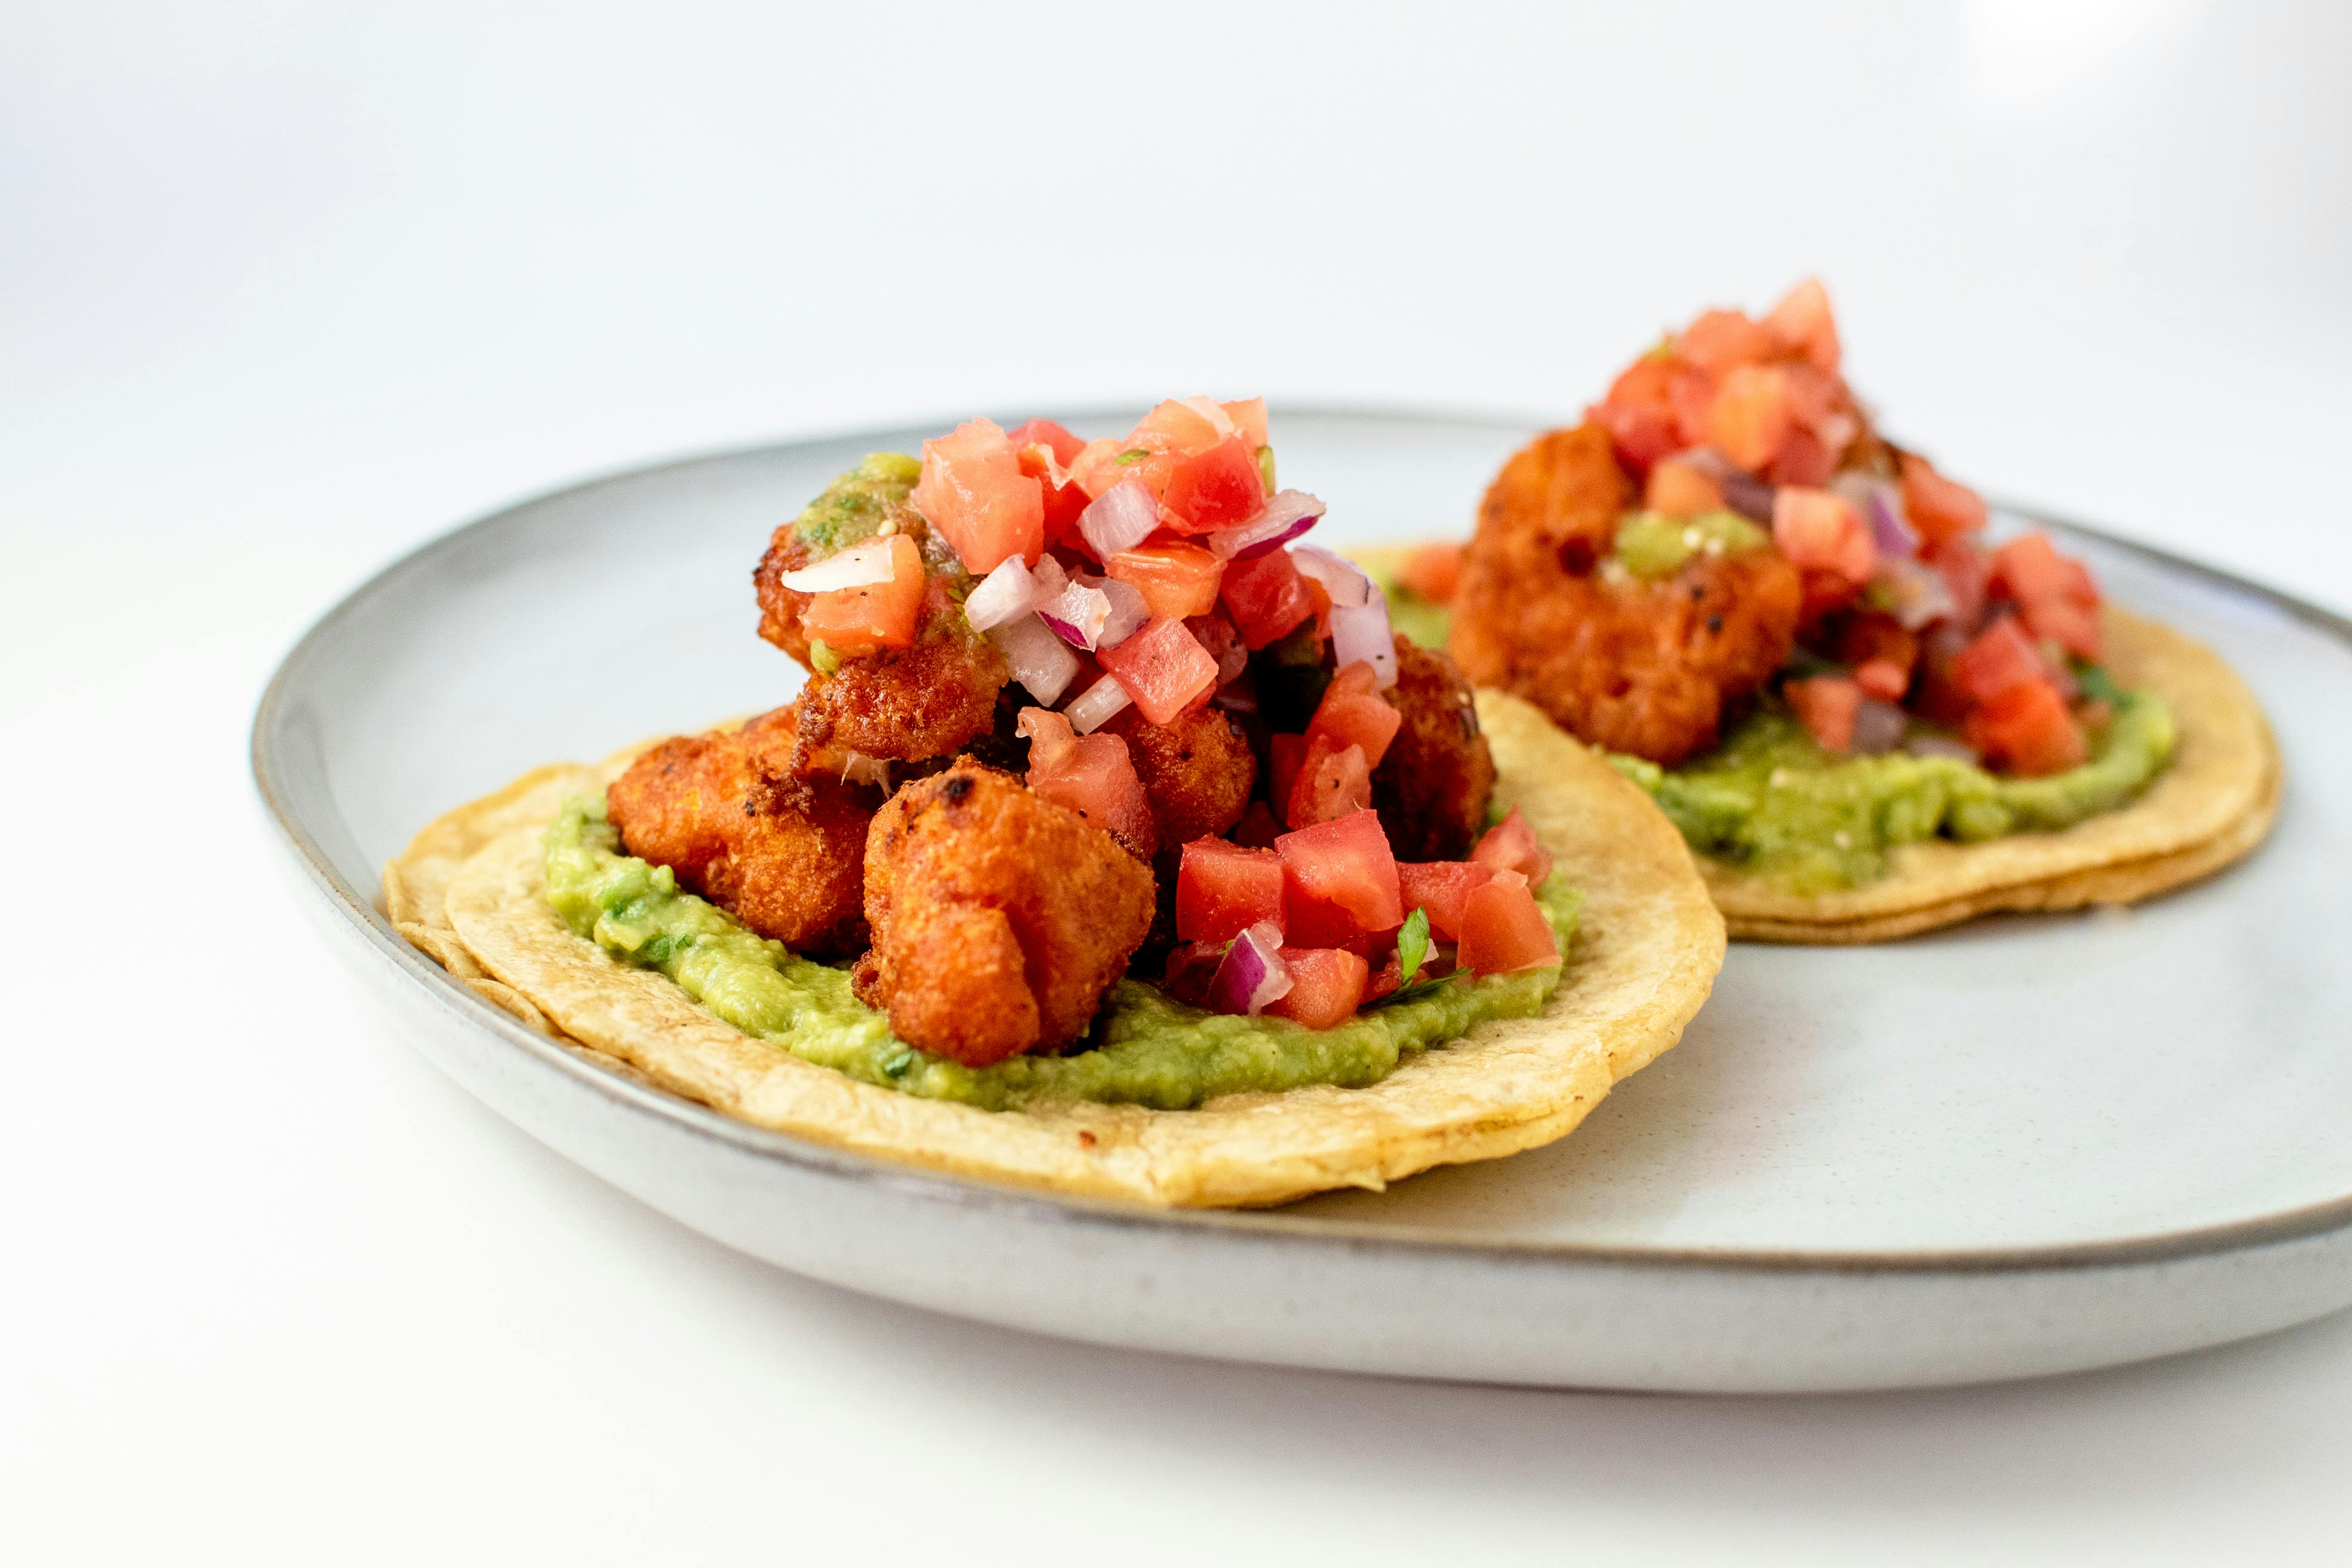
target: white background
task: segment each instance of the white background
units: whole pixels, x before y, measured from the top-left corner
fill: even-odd
[[[1987,1391],[1806,1401],[1659,1399],[1390,1384],[1111,1354],[970,1326],[812,1286],[726,1254],[562,1163],[383,1037],[281,888],[243,766],[244,727],[270,666],[304,625],[373,566],[464,517],[563,479],[686,449],[921,416],[1199,392],[1571,416],[1661,326],[1712,301],[1761,306],[1807,271],[1831,283],[1856,379],[1894,428],[1985,489],[2138,532],[2352,609],[2343,496],[2352,391],[2352,11],[2323,5],[1991,3],[1936,6],[1201,6],[1114,16],[1076,6],[53,5],[0,2],[0,781],[11,884],[0,900],[0,1557],[12,1561],[1433,1561],[2341,1560],[2352,1478],[2352,1318],[2153,1367]]]

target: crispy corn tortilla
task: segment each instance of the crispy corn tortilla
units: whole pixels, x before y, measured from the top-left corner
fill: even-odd
[[[546,902],[540,835],[566,795],[601,788],[626,762],[544,768],[429,826],[386,871],[386,904],[399,928],[469,985],[485,979],[527,1003],[554,1030],[669,1090],[757,1124],[846,1150],[960,1175],[1159,1205],[1264,1206],[1343,1185],[1375,1189],[1433,1165],[1496,1157],[1550,1142],[1571,1131],[1614,1084],[1672,1046],[1707,994],[1725,952],[1726,933],[1686,846],[1643,793],[1517,698],[1481,692],[1478,708],[1501,771],[1498,799],[1517,805],[1585,900],[1562,984],[1541,1016],[1483,1023],[1457,1043],[1412,1057],[1377,1085],[1228,1096],[1190,1111],[1068,1102],[997,1113],[861,1083],[720,1023],[660,973],[623,964],[563,925]]]
[[[1860,887],[1809,896],[1790,893],[1765,878],[1702,857],[1703,872],[1735,938],[1795,942],[1861,943],[1910,935],[1998,910],[2053,910],[2138,901],[2212,874],[2252,851],[2276,817],[2284,781],[2276,746],[2259,706],[2245,685],[2211,649],[2158,624],[2109,606],[2104,614],[2105,666],[2119,686],[2161,694],[2173,710],[2178,739],[2173,761],[2143,795],[2128,805],[2056,832],[2021,833],[1975,844],[1936,841],[1900,847],[1891,853],[1888,875]]]

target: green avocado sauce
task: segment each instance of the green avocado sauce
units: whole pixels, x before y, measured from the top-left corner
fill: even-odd
[[[793,525],[811,561],[820,560],[876,536],[888,520],[919,520],[908,500],[920,474],[919,460],[903,454],[874,453],[840,476],[803,509]]]
[[[1646,580],[1672,575],[1696,556],[1736,556],[1759,549],[1771,542],[1769,532],[1746,518],[1727,510],[1717,510],[1688,519],[1676,519],[1648,511],[1630,513],[1621,519],[1612,554],[1633,576]]]
[[[1399,1003],[1370,1008],[1329,1030],[1311,1030],[1285,1019],[1214,1015],[1177,1003],[1150,984],[1127,978],[1110,990],[1085,1048],[1067,1056],[1020,1056],[984,1068],[971,1068],[910,1047],[893,1034],[887,1017],[854,996],[848,972],[814,962],[751,932],[714,905],[678,888],[672,870],[622,853],[601,799],[572,799],[543,836],[548,899],[566,925],[622,961],[659,971],[719,1019],[804,1059],[867,1083],[999,1110],[1038,1100],[1130,1103],[1163,1110],[1189,1109],[1221,1095],[1325,1084],[1357,1088],[1382,1079],[1406,1054],[1442,1046],[1485,1020],[1536,1015],[1558,987],[1560,965],[1443,984]],[[1538,895],[1567,953],[1574,932],[1581,895],[1554,876]]]
[[[1670,771],[1639,758],[1612,754],[1611,763],[1654,797],[1694,848],[1770,876],[1795,893],[1814,893],[1859,885],[1885,874],[1890,849],[1938,837],[1973,843],[2018,832],[2059,830],[2124,805],[2144,788],[2170,761],[2175,735],[2172,713],[2159,696],[2125,691],[2115,700],[2115,717],[2095,742],[2090,760],[2067,772],[2040,778],[2002,778],[1957,758],[1894,752],[1864,758],[1824,752],[1785,710],[1765,709],[1742,721],[1714,751]]]

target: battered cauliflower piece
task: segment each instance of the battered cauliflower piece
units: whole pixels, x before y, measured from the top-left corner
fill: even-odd
[[[1035,1048],[1057,1049],[1085,1035],[1106,991],[1119,978],[1151,922],[1155,886],[1150,870],[1075,812],[1037,797],[1009,774],[963,758],[945,772],[904,786],[874,818],[864,848],[865,907],[874,942],[855,974],[860,998],[887,1013],[894,1031],[912,1045],[977,1068]]]
[[[1621,516],[1633,501],[1633,486],[1615,459],[1607,430],[1590,423],[1542,436],[1508,460],[1483,500],[1475,536],[1465,552],[1449,648],[1465,675],[1478,685],[1500,687],[1535,702],[1562,726],[1590,742],[1670,765],[1714,744],[1726,707],[1759,690],[1793,647],[1801,600],[1800,574],[1774,550],[1696,558],[1672,576],[1647,582],[1604,571]]]
[[[1123,741],[1160,827],[1160,845],[1173,849],[1200,837],[1222,836],[1238,823],[1250,800],[1257,768],[1247,740],[1223,712],[1205,708],[1181,713],[1165,726],[1150,724],[1130,705],[1102,727]]]
[[[949,755],[993,732],[1000,692],[1011,678],[1009,667],[995,645],[971,629],[941,577],[931,578],[915,645],[841,659],[834,672],[812,675],[802,695],[804,770],[822,768],[815,756],[856,753],[872,758],[911,763]]]
[[[607,789],[607,813],[628,853],[672,869],[682,884],[727,910],[750,929],[801,952],[821,955],[851,954],[866,944],[861,872],[868,825],[882,802],[879,791],[831,779],[797,778],[791,768],[797,744],[795,707],[786,707],[752,720],[740,730],[668,739],[644,754]]]
[[[1373,804],[1396,858],[1410,862],[1464,858],[1485,830],[1496,772],[1489,743],[1479,729],[1472,687],[1448,657],[1398,636],[1395,639],[1399,679],[1386,697],[1403,720],[1371,780]]]

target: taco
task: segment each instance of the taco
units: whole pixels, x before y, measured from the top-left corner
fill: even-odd
[[[1547,432],[1509,458],[1486,494],[1471,542],[1368,559],[1401,626],[1451,653],[1468,678],[1531,700],[1651,794],[1696,851],[1734,937],[1805,942],[1865,942],[1904,936],[1990,912],[2134,902],[2211,874],[2252,851],[2275,819],[2282,784],[2278,752],[2252,694],[2210,648],[2105,601],[2091,572],[2040,531],[1989,540],[1989,509],[1978,494],[1881,436],[1842,377],[1840,343],[1825,292],[1808,281],[1760,320],[1713,310],[1641,355],[1577,426]]]
[[[1569,1132],[1615,1082],[1672,1046],[1709,990],[1726,938],[1687,847],[1635,785],[1508,694],[1473,691],[1447,658],[1396,635],[1369,579],[1340,557],[1294,542],[1324,510],[1313,496],[1276,487],[1262,403],[1162,403],[1124,437],[1085,444],[1047,420],[1007,431],[978,419],[907,456],[875,455],[777,529],[755,574],[760,635],[803,666],[800,693],[776,710],[588,763],[546,767],[432,824],[385,871],[385,909],[400,930],[480,995],[596,1059],[761,1126],[936,1170],[1155,1205],[1259,1205],[1532,1147]]]

